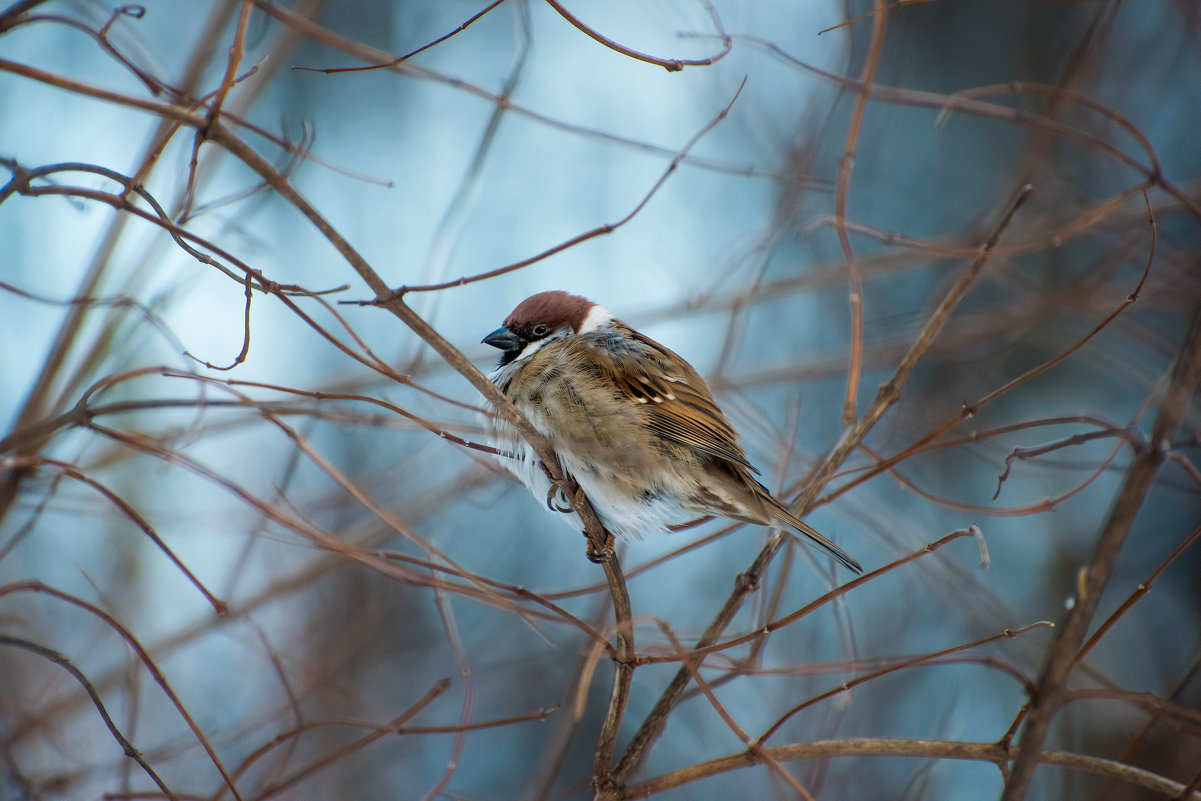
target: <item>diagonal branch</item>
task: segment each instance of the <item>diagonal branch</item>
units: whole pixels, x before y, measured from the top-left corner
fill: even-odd
[[[1021,739],[1021,745],[1001,801],[1022,801],[1026,796],[1053,718],[1063,699],[1064,690],[1089,626],[1115,565],[1119,553],[1163,461],[1171,439],[1194,395],[1201,373],[1201,306],[1194,311],[1189,328],[1171,371],[1169,384],[1149,439],[1130,466],[1098,539],[1094,552],[1078,583],[1078,594],[1045,658],[1041,674],[1035,687]]]
[[[791,510],[803,515],[813,504],[818,495],[871,429],[900,396],[900,391],[918,361],[928,349],[993,253],[1000,237],[1032,189],[1027,184],[1019,192],[967,270],[951,288],[930,318],[889,382],[881,386],[876,398],[864,415],[849,428],[806,480],[806,488]],[[668,715],[677,702],[690,680],[689,670],[682,667],[673,678],[627,748],[615,771],[615,778],[620,783],[633,771],[662,732]],[[696,648],[704,648],[715,643],[737,613],[784,542],[783,535],[777,535],[769,541],[744,573],[738,576],[734,589],[721,610],[697,643]]]
[[[316,227],[374,292],[380,305],[398,317],[482,394],[492,405],[498,414],[517,428],[540,458],[551,481],[562,491],[582,520],[593,552],[603,555],[603,566],[613,601],[616,626],[616,669],[610,703],[598,744],[596,760],[598,781],[608,783],[612,751],[628,697],[633,668],[634,647],[631,605],[623,574],[606,532],[591,504],[570,475],[565,474],[550,442],[532,426],[502,392],[457,349],[393,292],[358,251],[268,162],[251,147],[214,119],[209,128],[209,138],[229,151],[257,173],[276,191]]]

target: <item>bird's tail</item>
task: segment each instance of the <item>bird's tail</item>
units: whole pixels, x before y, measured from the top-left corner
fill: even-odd
[[[861,565],[847,553],[817,531],[781,506],[773,505],[772,511],[779,521],[803,534],[809,543],[836,559],[849,569],[858,574],[863,572]]]

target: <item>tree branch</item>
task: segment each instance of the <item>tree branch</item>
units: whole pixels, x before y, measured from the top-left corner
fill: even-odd
[[[1115,565],[1118,555],[1153,482],[1174,433],[1194,394],[1201,372],[1201,306],[1194,310],[1189,329],[1171,371],[1168,388],[1148,440],[1131,464],[1098,539],[1093,555],[1078,581],[1078,594],[1048,651],[1028,709],[1028,715],[1021,733],[1021,745],[1001,801],[1022,801],[1026,796],[1053,718],[1063,699],[1064,689],[1089,626]]]

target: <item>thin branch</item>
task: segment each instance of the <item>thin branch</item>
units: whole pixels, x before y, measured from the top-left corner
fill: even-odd
[[[362,72],[395,67],[423,52],[430,49],[460,33],[503,3],[506,0],[495,0],[454,29],[426,44],[404,55],[382,63],[357,67],[331,68],[320,68],[297,66],[292,67],[293,70],[319,72],[328,75],[355,72]]]
[[[1155,569],[1146,580],[1141,583],[1097,629],[1074,657],[1073,666],[1078,665],[1128,610],[1150,591],[1152,585],[1167,568],[1173,562],[1190,546],[1201,537],[1201,527],[1197,527]]]
[[[863,341],[863,288],[859,267],[845,225],[847,199],[856,150],[869,96],[868,88],[872,85],[883,49],[887,16],[883,0],[876,0],[872,31],[866,59],[860,75],[860,87],[857,91],[840,163],[835,203],[834,225],[846,263],[849,292],[849,303],[851,318],[851,333],[850,360],[842,419],[843,426],[850,426],[855,420],[862,363]]]
[[[920,655],[886,665],[847,681],[832,689],[817,695],[791,708],[777,719],[755,742],[762,746],[791,717],[809,707],[822,701],[848,691],[857,686],[895,671],[931,662],[940,658],[1004,639],[1014,638],[1034,629],[1053,626],[1049,621],[1039,621],[1022,627],[1014,628],[1007,628],[1001,633],[949,648]]]
[[[122,748],[125,756],[137,763],[159,788],[165,796],[173,801],[179,801],[179,797],[166,785],[141,754],[120,731],[110,716],[97,691],[83,673],[65,655],[44,646],[30,641],[0,633],[0,644],[19,648],[36,654],[60,666],[74,677],[83,688],[96,708],[109,732]]]
[[[100,482],[83,473],[77,466],[47,457],[18,457],[0,459],[0,466],[8,467],[27,468],[48,467],[97,491],[113,504],[117,509],[137,526],[205,598],[219,616],[228,612],[228,605],[210,592],[198,578],[174,552],[147,521],[127,502],[119,495]]]
[[[902,388],[916,364],[945,326],[951,314],[991,255],[1001,235],[1030,192],[1029,185],[1021,190],[969,268],[950,290],[928,321],[889,382],[881,387],[874,402],[855,425],[845,430],[842,436],[808,477],[805,492],[792,506],[794,512],[802,515],[812,507],[819,493],[883,415],[898,399]],[[620,783],[637,766],[662,732],[667,717],[691,678],[686,668],[680,668],[632,739],[615,771],[615,778]],[[696,648],[701,649],[716,643],[784,541],[783,534],[777,534],[760,552],[745,572],[738,577],[733,591],[718,614],[697,643]]]
[[[259,793],[252,801],[263,801],[276,796],[306,779],[389,734],[399,734],[404,723],[415,716],[449,688],[450,682],[446,679],[441,679],[432,686],[423,697],[386,725],[346,745],[336,749],[308,763],[302,768]]]
[[[700,60],[678,59],[663,59],[636,51],[604,36],[575,17],[557,0],[545,0],[548,4],[568,22],[582,32],[602,45],[630,58],[662,67],[669,72],[679,72],[686,66],[705,66],[710,65],[721,59],[730,51],[732,44],[731,37],[725,33],[714,7],[709,2],[705,3],[718,34],[723,42],[723,49],[715,55]]]
[[[773,758],[781,762],[803,759],[820,759],[845,756],[882,756],[927,759],[957,759],[986,762],[1002,765],[1013,759],[1013,750],[996,743],[909,739],[865,738],[849,738],[786,745],[765,749]],[[1183,784],[1153,773],[1112,760],[1059,751],[1042,751],[1037,756],[1041,763],[1066,767],[1097,775],[1111,777],[1168,797],[1178,797],[1183,801],[1196,801],[1201,795],[1194,793],[1187,797],[1180,794],[1186,789]],[[622,793],[607,796],[601,801],[621,801],[646,798],[715,775],[758,764],[755,753],[747,751],[699,763],[625,788]]]
[[[767,765],[791,787],[804,801],[815,801],[813,795],[793,776],[762,746],[763,738],[759,740],[752,739],[737,723],[717,698],[709,684],[699,673],[699,661],[690,658],[676,636],[665,623],[660,622],[660,629],[669,640],[678,657],[689,671],[694,682],[726,725],[747,747],[750,753],[754,753],[757,759]]]
[[[1117,557],[1165,457],[1165,451],[1195,392],[1201,373],[1201,306],[1194,310],[1190,325],[1170,374],[1169,384],[1147,444],[1131,464],[1108,517],[1098,537],[1094,552],[1083,572],[1073,604],[1046,655],[1021,735],[1021,747],[1002,796],[1002,801],[1021,801],[1025,798],[1050,727],[1090,623],[1116,563]]]
[[[238,801],[242,800],[233,779],[227,771],[214,749],[147,650],[127,628],[102,609],[82,599],[35,580],[27,580],[0,586],[0,596],[23,592],[37,592],[59,599],[86,611],[98,618],[119,635],[132,649],[168,698],[221,775],[226,786]]]
[[[524,268],[594,238],[610,234],[624,226],[637,216],[667,181],[696,144],[728,115],[746,84],[745,77],[726,106],[689,139],[631,211],[615,222],[603,224],[523,260],[471,276],[435,284],[408,286],[402,286],[394,293],[400,297],[411,292],[431,292],[462,286],[495,277]],[[379,300],[369,301],[363,305],[379,305]]]

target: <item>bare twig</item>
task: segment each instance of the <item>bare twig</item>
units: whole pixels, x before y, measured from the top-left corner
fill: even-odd
[[[855,421],[860,376],[862,367],[863,337],[863,288],[859,267],[845,226],[847,201],[851,176],[862,123],[869,97],[868,87],[872,84],[883,49],[887,16],[884,0],[876,0],[871,37],[865,62],[860,75],[860,81],[840,163],[835,205],[834,224],[846,263],[849,288],[849,304],[851,316],[850,359],[847,374],[847,386],[843,408],[842,423],[845,428]]]
[[[627,224],[637,216],[667,181],[696,144],[728,115],[747,83],[744,78],[726,106],[689,139],[631,211],[615,222],[603,224],[569,239],[526,259],[472,276],[465,276],[455,280],[436,284],[413,286],[403,286],[397,289],[395,295],[402,296],[411,292],[431,292],[465,285],[492,278],[530,266],[591,239],[610,234]],[[370,305],[376,305],[379,301],[371,301]]]
[[[805,493],[793,505],[794,511],[802,515],[811,508],[817,496],[871,429],[899,397],[899,393],[919,359],[925,353],[989,258],[1002,233],[1030,192],[1028,185],[1021,190],[969,268],[950,290],[928,321],[889,382],[881,387],[873,404],[840,439],[808,477]],[[687,685],[691,674],[682,667],[673,678],[631,741],[615,772],[617,782],[623,781],[638,764],[661,733],[667,717]],[[717,641],[783,543],[783,535],[776,535],[760,552],[745,572],[739,576],[734,589],[721,610],[697,643],[696,649],[708,648]]]
[[[38,655],[60,666],[76,679],[88,695],[110,733],[122,748],[125,756],[137,763],[159,788],[165,796],[173,801],[179,801],[178,796],[168,787],[143,756],[121,732],[111,718],[99,694],[84,674],[65,655],[34,642],[0,633],[0,644],[19,648]]]
[[[573,26],[597,42],[627,57],[662,67],[669,72],[678,72],[686,66],[704,66],[711,65],[725,56],[731,49],[731,39],[725,32],[714,8],[709,2],[705,3],[724,46],[721,52],[700,60],[674,59],[663,59],[634,50],[604,36],[584,23],[571,13],[557,0],[545,0],[551,7]]]
[[[1003,795],[1003,801],[1021,801],[1026,795],[1051,723],[1093,615],[1112,572],[1119,552],[1165,457],[1165,450],[1194,394],[1201,372],[1201,311],[1201,306],[1194,311],[1191,323],[1171,371],[1168,387],[1146,446],[1142,448],[1129,468],[1109,515],[1098,537],[1094,552],[1084,570],[1074,602],[1046,655],[1021,735],[1021,746]]]
[[[320,72],[328,75],[334,74],[369,71],[394,67],[428,50],[460,33],[503,3],[506,0],[495,0],[486,7],[449,32],[406,54],[391,60],[378,64],[355,67],[333,68],[321,68],[294,66],[294,70]]]
[[[908,757],[923,759],[960,759],[994,763],[1000,766],[1013,759],[1014,751],[996,743],[932,740],[869,738],[850,738],[841,740],[818,741],[773,747],[765,750],[775,759],[782,762],[800,759],[814,759],[844,756],[875,756]],[[1102,758],[1058,751],[1043,751],[1037,755],[1041,763],[1066,767],[1098,775],[1116,778],[1133,785],[1151,790],[1161,795],[1192,801],[1200,797],[1195,792],[1187,797],[1180,794],[1186,789],[1183,784],[1139,768]],[[718,774],[758,764],[754,751],[745,751],[704,762],[627,787],[623,794],[611,796],[615,799],[641,799]]]

